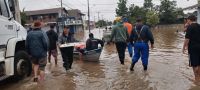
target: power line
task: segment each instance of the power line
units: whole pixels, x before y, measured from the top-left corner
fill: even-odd
[[[104,11],[99,12],[102,13],[115,13],[115,11],[106,11],[108,12]],[[96,12],[91,12],[94,13],[98,13],[98,11],[94,11]],[[85,13],[85,14],[89,12],[83,12],[81,13]]]
[[[89,5],[89,0],[87,0],[88,6],[88,24],[89,34],[90,32],[90,6],[89,8],[90,3]]]
[[[80,0],[77,1],[82,5],[87,7],[87,5],[82,3]]]
[[[113,4],[92,4],[95,5],[115,5]]]
[[[44,4],[48,4],[49,7],[53,7],[52,6],[48,1],[44,0],[42,1],[46,3]]]
[[[67,6],[73,6],[71,7],[77,8],[75,5],[70,3],[66,0],[63,0],[68,4],[70,4]]]
[[[74,9],[70,7],[64,3],[59,0],[56,0],[60,2],[58,3],[62,3],[65,7],[71,8],[69,9]]]

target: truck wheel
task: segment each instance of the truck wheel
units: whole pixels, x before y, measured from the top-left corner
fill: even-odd
[[[31,73],[32,69],[32,65],[28,54],[24,51],[19,51],[15,54],[14,63],[14,72],[15,76],[19,79],[21,79],[26,76],[29,76]]]

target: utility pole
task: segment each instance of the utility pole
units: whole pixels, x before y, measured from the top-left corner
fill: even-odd
[[[100,13],[99,11],[98,14],[98,21],[100,17],[100,15],[99,17]]]
[[[20,12],[19,5],[19,1],[18,0],[14,0],[13,5],[15,5],[14,9],[15,7],[15,14],[14,12],[15,15],[14,16],[17,22],[18,21],[20,24],[21,22]]]
[[[98,24],[99,24],[100,18],[99,14],[101,13],[99,11],[98,14]],[[99,27],[101,25],[97,26]]]
[[[94,14],[94,23],[95,21],[96,23],[96,19],[95,18],[96,18]]]
[[[89,33],[91,33],[90,30],[90,11],[89,4],[89,0],[87,0],[88,4],[88,25]]]
[[[200,7],[197,8],[197,14],[198,12],[197,17],[197,22],[200,23]],[[198,0],[198,5],[200,5],[200,0]]]
[[[103,28],[104,17],[102,14],[102,24],[101,22],[102,26]]]
[[[62,30],[64,30],[64,25],[63,12],[63,1],[61,0],[61,26],[60,24],[61,28],[60,26],[61,29],[59,29],[63,32]],[[60,31],[59,30],[59,32],[60,32]]]
[[[63,10],[63,5],[62,0],[61,1],[61,18],[63,15],[63,11],[62,8]]]
[[[100,12],[98,12],[98,23],[99,27],[98,25],[99,31],[100,34],[100,17],[100,15],[99,17]],[[99,35],[99,39],[100,37],[100,35]]]

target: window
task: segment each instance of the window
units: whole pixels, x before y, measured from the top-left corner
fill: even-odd
[[[37,20],[39,18],[36,16],[32,16],[33,20]]]
[[[6,17],[9,17],[9,15],[7,7],[5,0],[0,0],[0,4],[1,10],[2,15]]]
[[[47,17],[51,20],[52,16],[51,14]]]
[[[15,9],[14,0],[8,0],[8,2],[9,8],[12,13],[12,15],[14,15],[13,17],[15,18]]]

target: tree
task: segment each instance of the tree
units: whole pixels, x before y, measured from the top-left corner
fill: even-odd
[[[152,0],[144,0],[144,2],[143,7],[148,10],[152,10],[153,6]]]
[[[22,26],[25,26],[27,18],[27,16],[25,12],[24,13],[24,8],[22,12],[20,12],[21,20],[21,22]]]
[[[136,7],[133,3],[130,8],[129,6],[129,14],[128,19],[129,17],[130,22],[134,24],[136,21],[137,16],[138,17],[142,17],[145,23],[146,19],[146,12],[145,8],[137,6]]]
[[[127,14],[128,10],[127,6],[126,8],[127,0],[119,0],[117,10],[116,8],[116,12],[117,16],[129,16]]]
[[[103,20],[98,20],[100,21],[96,22],[96,26],[100,27],[108,25],[107,24],[107,22]]]
[[[184,13],[182,8],[177,8],[175,11],[176,19],[176,23],[183,23],[184,21]]]
[[[159,23],[159,16],[155,11],[151,10],[150,10],[146,13],[146,17],[147,19],[146,24],[147,24],[154,27],[155,25]]]
[[[161,0],[160,11],[159,10],[160,16],[159,14],[160,19],[160,23],[165,24],[171,24],[176,22],[176,16],[175,11],[176,7],[175,9],[176,3],[176,1],[165,0]]]

